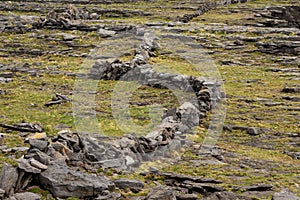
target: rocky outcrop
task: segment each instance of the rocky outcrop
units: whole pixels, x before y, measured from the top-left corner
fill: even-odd
[[[5,164],[0,177],[0,188],[4,190],[5,196],[10,196],[31,185],[37,185],[47,189],[52,193],[54,197],[58,197],[62,198],[71,197],[86,198],[90,197],[107,196],[114,187],[114,183],[102,176],[97,176],[92,174],[88,174],[81,171],[77,171],[66,164],[69,164],[77,167],[84,163],[89,164],[89,160],[84,148],[83,144],[78,135],[67,131],[61,131],[57,137],[52,138],[50,145],[47,138],[33,139],[29,139],[30,148],[25,155],[17,160],[18,164],[18,167],[12,167]]]
[[[299,55],[300,53],[300,42],[298,41],[275,41],[273,42],[262,42],[256,43],[256,45],[261,52],[271,54],[288,54]]]
[[[293,27],[300,28],[300,6],[270,6],[272,7],[268,7],[262,11],[258,12],[258,16],[262,17],[262,21],[258,21],[266,27]]]

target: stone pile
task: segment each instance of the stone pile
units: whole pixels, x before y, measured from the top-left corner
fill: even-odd
[[[135,50],[135,54],[133,58],[130,62],[123,62],[117,59],[111,58],[97,60],[90,71],[88,75],[91,79],[110,80],[135,81],[147,86],[159,88],[167,88],[173,90],[178,90],[195,95],[184,102],[178,107],[167,111],[163,117],[161,124],[151,132],[144,136],[137,137],[133,134],[127,135],[120,139],[114,142],[114,148],[110,150],[112,157],[109,159],[103,155],[107,148],[102,141],[92,140],[89,137],[85,138],[85,142],[90,143],[88,152],[93,152],[94,158],[107,167],[127,168],[130,166],[135,166],[140,164],[140,162],[166,156],[169,152],[178,149],[186,143],[184,134],[191,133],[192,128],[199,125],[201,119],[205,117],[207,113],[212,107],[212,97],[216,97],[217,101],[222,97],[219,96],[219,89],[216,82],[212,82],[209,86],[207,82],[197,77],[156,72],[148,62],[149,58],[154,55],[155,50],[159,47],[155,37],[150,34],[145,34],[144,40],[139,49]]]
[[[97,20],[103,12],[116,12],[117,10],[104,11],[94,10],[95,12],[85,10],[76,8],[76,7],[72,5],[68,8],[54,9],[49,12],[45,18],[41,18],[33,23],[33,27],[37,29],[43,28],[54,29],[64,29],[73,30],[92,31],[96,31],[100,32],[100,36],[105,31],[125,31],[133,28],[129,25],[110,25],[104,24],[90,25],[84,22],[88,21]],[[124,12],[120,14],[126,15]]]
[[[18,168],[6,166],[2,172],[1,178],[10,179],[10,184],[4,190],[4,196],[10,196],[32,185],[38,185],[50,191],[54,197],[64,198],[68,197],[89,198],[113,198],[119,195],[111,192],[115,186],[122,187],[127,184],[131,184],[138,188],[142,187],[140,183],[135,183],[131,181],[120,180],[114,183],[102,176],[86,174],[81,171],[76,171],[73,167],[94,172],[96,170],[100,168],[115,168],[123,170],[130,170],[134,167],[139,166],[142,162],[167,157],[171,157],[171,152],[178,150],[187,143],[185,134],[191,132],[192,128],[199,125],[201,119],[205,117],[212,105],[212,88],[215,87],[215,83],[210,84],[210,89],[206,86],[204,81],[197,77],[155,72],[148,63],[149,58],[154,55],[154,51],[159,47],[154,37],[146,34],[143,44],[135,52],[134,58],[128,63],[124,63],[118,60],[113,62],[106,60],[97,60],[89,75],[92,78],[108,80],[114,80],[137,81],[148,86],[162,88],[169,88],[175,90],[181,90],[189,93],[194,94],[195,98],[186,99],[179,107],[169,110],[164,115],[160,124],[152,131],[145,136],[137,136],[134,134],[129,134],[117,139],[107,138],[98,138],[92,137],[83,133],[77,134],[66,130],[59,132],[57,136],[50,139],[46,137],[31,137],[26,140],[30,144],[30,148],[25,155],[17,160],[18,164]],[[41,132],[42,130],[32,124],[24,124],[11,125],[2,125],[3,127],[18,130],[26,130],[32,132]],[[49,106],[57,103],[61,103],[69,100],[67,97],[57,94],[53,100],[47,104]],[[94,73],[96,68],[99,73]],[[190,187],[186,185],[183,187]]]
[[[73,165],[80,167],[89,162],[82,142],[79,136],[69,131],[60,131],[58,135],[50,140],[47,137],[35,139],[32,138],[28,139],[30,146],[30,148],[25,155],[18,159],[17,158],[18,167],[15,167],[4,165],[0,178],[1,182],[0,188],[4,190],[4,196],[10,196],[21,191],[30,186],[35,185],[45,188],[51,192],[53,196],[62,198],[71,197],[85,198],[90,197],[107,196],[108,198],[112,195],[109,191],[114,190],[114,184],[106,178],[102,176],[98,176],[84,173],[68,166],[67,164]]]

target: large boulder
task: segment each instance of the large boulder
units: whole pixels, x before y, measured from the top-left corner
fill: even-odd
[[[38,175],[38,179],[41,186],[49,190],[53,195],[55,197],[63,198],[72,197],[82,198],[93,197],[100,195],[108,190],[112,190],[114,188],[114,184],[106,178],[101,176],[97,176],[92,174],[87,174],[79,171],[75,171],[71,169],[65,165],[53,163],[53,164],[49,165],[48,169]]]

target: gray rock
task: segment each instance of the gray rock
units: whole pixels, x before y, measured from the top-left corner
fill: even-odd
[[[8,148],[5,146],[1,146],[0,150],[4,153],[17,152],[24,152],[28,150],[30,148],[26,147],[18,147]]]
[[[176,194],[176,199],[179,200],[196,200],[200,198],[195,194]]]
[[[30,149],[28,153],[24,156],[26,159],[31,158],[33,158],[38,161],[46,165],[47,165],[51,164],[49,163],[54,159],[45,153],[37,149]]]
[[[256,184],[254,185],[243,188],[247,191],[266,191],[271,190],[273,186],[269,184]]]
[[[4,124],[0,124],[1,127],[12,130],[27,132],[34,132],[32,133],[41,132],[43,131],[43,126],[42,128],[41,124],[33,123],[27,123],[23,122],[25,123],[19,123],[12,125]]]
[[[158,173],[159,171],[159,169],[155,167],[149,167],[149,173]]]
[[[277,192],[273,194],[272,200],[300,200],[300,197],[299,197],[292,193],[288,191],[280,191],[282,192]]]
[[[121,189],[130,188],[143,188],[144,186],[144,184],[140,181],[136,180],[132,180],[124,178],[119,179],[115,180],[114,179],[114,184],[117,185],[115,186]]]
[[[42,151],[43,151],[47,148],[48,144],[48,141],[36,139],[29,139],[29,143],[31,147],[32,148],[36,148]]]
[[[67,166],[54,163],[51,165],[49,165],[47,170],[39,174],[38,178],[40,185],[48,189],[52,193],[54,197],[64,198],[71,197],[83,198],[90,197],[94,197],[106,190],[110,190],[114,188],[114,184],[105,177],[88,174],[79,171],[75,171],[71,169]]]
[[[31,173],[37,174],[42,172],[41,171],[40,169],[35,167],[30,164],[29,160],[25,159],[22,157],[17,160],[18,164],[18,167],[26,172]]]
[[[14,197],[18,200],[40,200],[41,198],[41,196],[37,194],[30,192],[26,192],[22,193],[18,193],[14,194]]]
[[[181,122],[191,128],[191,127],[198,126],[199,124],[199,111],[192,103],[188,102],[185,102],[178,108],[177,113],[181,118]]]
[[[182,185],[183,187],[191,189],[193,191],[206,195],[210,193],[219,192],[223,191],[225,190],[221,187],[213,184],[205,183],[196,183],[189,181],[185,181]]]
[[[41,163],[33,158],[30,159],[30,164],[34,167],[42,170],[46,170],[48,168],[47,165],[45,165]]]
[[[5,163],[4,163],[1,174],[0,175],[0,187],[3,191],[4,190],[6,195],[10,195],[14,193],[15,186],[17,182],[18,178],[18,172],[16,167],[10,166]]]
[[[135,161],[132,157],[128,156],[125,157],[126,163],[126,165],[129,166],[134,164],[135,162]]]
[[[257,128],[253,127],[249,127],[248,129],[247,127],[247,134],[252,135],[253,136],[261,134],[260,133],[260,132]]]
[[[107,30],[100,28],[97,32],[98,35],[103,38],[111,37],[117,33],[114,31]]]
[[[203,198],[203,200],[252,200],[252,198],[244,196],[231,192],[217,192],[215,193],[214,193],[210,195]]]
[[[16,185],[15,192],[22,191],[30,184],[33,179],[33,175],[32,173],[28,173],[23,170],[18,170],[18,180]]]
[[[58,138],[60,138],[64,140],[64,141],[68,141],[72,144],[75,144],[79,142],[77,134],[73,134],[73,132],[69,130],[61,130],[63,131],[59,131],[58,134]]]
[[[73,40],[79,37],[74,35],[64,33],[62,36],[63,38],[63,40],[68,41],[69,41]]]
[[[146,199],[149,200],[176,200],[176,197],[172,189],[165,187],[161,186],[157,186],[155,187],[150,189],[150,191],[147,196]]]
[[[123,159],[119,158],[117,159],[112,159],[100,161],[97,163],[100,164],[102,167],[107,168],[124,168],[124,165],[125,161]]]

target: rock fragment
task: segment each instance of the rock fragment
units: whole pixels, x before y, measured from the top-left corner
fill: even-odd
[[[98,35],[103,38],[111,37],[117,33],[114,31],[107,30],[100,28],[97,32]]]

